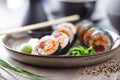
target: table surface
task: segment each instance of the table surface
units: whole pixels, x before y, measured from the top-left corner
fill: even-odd
[[[110,73],[109,76],[104,74],[105,73],[101,73],[98,75],[97,76],[92,74],[88,74],[87,71],[92,69],[96,67],[98,67],[102,65],[107,64],[112,61],[113,61],[117,64],[119,65],[120,63],[120,48],[116,51],[117,53],[117,55],[114,55],[113,58],[112,58],[109,60],[103,63],[91,66],[84,67],[80,68],[48,68],[40,67],[32,66],[25,64],[19,62],[15,60],[10,57],[8,52],[6,51],[2,45],[2,41],[1,41],[3,37],[4,36],[0,36],[0,58],[1,58],[13,64],[14,65],[21,67],[27,70],[31,71],[40,75],[49,76],[53,76],[43,80],[120,80],[120,71],[118,71],[114,73]],[[20,80],[35,80],[25,76],[18,73],[17,74],[17,79]],[[0,73],[7,78],[9,79],[7,80],[13,80],[10,76],[0,69]]]

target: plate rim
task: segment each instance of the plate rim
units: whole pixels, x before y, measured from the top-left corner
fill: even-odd
[[[120,48],[120,44],[116,47],[113,49],[102,52],[96,53],[98,54],[90,55],[76,56],[72,56],[58,55],[46,55],[48,56],[41,55],[29,54],[15,50],[9,47],[5,44],[5,39],[9,38],[7,37],[12,37],[12,35],[5,35],[2,40],[2,44],[5,48],[9,50],[23,55],[30,56],[39,57],[52,58],[75,58],[88,57],[96,56],[100,55],[109,54],[109,52],[110,52],[119,48]],[[120,40],[120,35],[112,31],[109,32],[112,32],[118,36],[119,36],[119,42]]]

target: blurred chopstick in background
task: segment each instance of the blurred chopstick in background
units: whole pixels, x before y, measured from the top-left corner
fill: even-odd
[[[48,21],[40,23],[29,25],[21,27],[14,29],[13,29],[6,31],[2,31],[1,30],[0,35],[9,34],[18,33],[27,31],[32,30],[43,28],[48,27],[52,25],[54,25],[65,22],[68,22],[80,20],[80,16],[78,15],[73,15],[65,17],[59,19]]]

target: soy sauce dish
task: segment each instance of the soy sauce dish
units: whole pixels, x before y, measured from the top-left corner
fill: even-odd
[[[41,39],[35,38],[31,38],[30,36],[22,37],[17,37],[10,35],[6,35],[3,39],[3,44],[6,50],[7,50],[11,57],[21,62],[32,65],[47,67],[71,67],[79,67],[92,65],[107,61],[108,60],[118,53],[117,51],[120,47],[120,36],[116,33],[108,30],[104,30],[99,28],[92,22],[88,20],[83,20],[75,25],[71,23],[64,23],[58,24],[56,30],[55,30],[50,34],[52,35],[46,35],[40,38]]]

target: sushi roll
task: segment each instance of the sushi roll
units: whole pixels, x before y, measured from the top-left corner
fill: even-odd
[[[77,33],[76,26],[71,23],[61,23],[63,24],[59,24],[57,27],[59,28],[57,29],[62,28],[66,28],[70,30],[68,31],[70,31],[74,34],[74,38],[71,45],[72,47],[72,43],[73,45],[75,41],[76,43],[77,37]]]
[[[61,24],[60,24],[56,27],[60,28],[64,28],[64,27],[69,29],[70,30],[71,30],[75,35],[77,31],[75,26],[71,23],[63,23]]]
[[[104,31],[101,33],[97,33],[93,36],[91,38],[89,42],[89,46],[92,46],[93,47],[95,51],[100,52],[101,52],[111,49],[113,44],[113,40],[111,36],[108,32]]]
[[[69,38],[65,33],[54,31],[52,35],[58,40],[62,49],[62,53],[64,54],[68,51],[70,43],[70,39]]]
[[[74,38],[74,33],[67,28],[63,27],[65,28],[60,27],[62,28],[57,29],[56,32],[61,32],[67,35],[70,39],[70,43],[72,43]]]
[[[83,25],[79,31],[78,34],[78,38],[82,43],[84,39],[83,39],[85,34],[90,28],[95,27],[97,27],[91,22],[90,22],[83,24]]]
[[[38,53],[42,55],[48,55],[59,54],[60,47],[59,44],[58,40],[54,39],[56,38],[52,36],[45,36],[41,38],[39,42],[38,49]]]
[[[79,32],[84,24],[87,23],[92,22],[89,20],[84,20],[76,24],[76,26],[77,34]]]
[[[92,36],[93,36],[97,33],[102,33],[103,30],[100,29],[96,27],[92,27],[94,28],[89,29],[85,34],[83,39],[85,40],[83,41],[86,46],[90,45],[89,44],[89,42]]]

